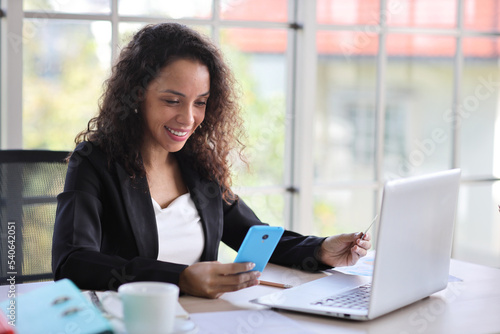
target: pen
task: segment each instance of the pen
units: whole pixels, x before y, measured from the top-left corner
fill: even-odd
[[[378,216],[378,213],[373,219],[369,226],[368,227],[362,235],[360,239],[363,240],[366,234],[371,227],[374,223],[376,220]]]
[[[269,281],[259,280],[259,284],[262,285],[270,286],[275,287],[286,289],[294,287],[292,285],[279,283],[271,282]]]

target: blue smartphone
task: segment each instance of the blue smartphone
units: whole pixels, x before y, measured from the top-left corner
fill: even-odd
[[[262,272],[267,264],[282,235],[285,230],[281,227],[263,225],[257,225],[251,227],[248,231],[238,251],[236,258],[234,262],[236,263],[251,262],[255,263],[255,267],[251,270]]]

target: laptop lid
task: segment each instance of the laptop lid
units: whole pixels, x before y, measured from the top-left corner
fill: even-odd
[[[447,287],[453,232],[459,188],[460,169],[446,171],[386,182],[384,189],[380,218],[382,223],[378,227],[376,242],[377,255],[375,260],[369,311],[369,318],[374,318],[424,298]]]

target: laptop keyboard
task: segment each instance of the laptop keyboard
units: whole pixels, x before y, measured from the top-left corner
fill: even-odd
[[[357,309],[361,310],[364,309],[368,309],[370,296],[371,287],[371,283],[366,284],[340,294],[334,295],[330,297],[324,298],[310,304],[315,305],[320,305],[324,306],[344,308]]]

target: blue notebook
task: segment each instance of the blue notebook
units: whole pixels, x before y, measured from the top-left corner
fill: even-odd
[[[18,296],[12,300],[6,300],[0,303],[0,310],[5,314],[15,315],[15,331],[19,334],[73,333],[88,334],[113,333],[111,324],[90,301],[83,296],[81,292],[72,281],[68,279],[64,279]],[[15,308],[13,314],[12,301],[14,301]]]

